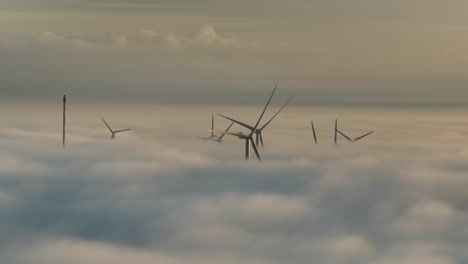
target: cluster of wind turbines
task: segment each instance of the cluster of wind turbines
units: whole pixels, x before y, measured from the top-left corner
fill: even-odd
[[[264,142],[262,133],[265,129],[276,117],[291,101],[294,97],[292,96],[268,121],[261,126],[259,126],[262,119],[277,88],[278,84],[276,84],[264,108],[255,124],[253,126],[219,113],[216,114],[232,122],[224,131],[215,131],[214,126],[214,116],[212,113],[210,135],[206,137],[196,137],[205,141],[211,141],[219,143],[223,143],[223,137],[226,135],[234,136],[245,141],[245,159],[250,160],[250,151],[252,148],[258,160],[262,161],[257,147],[261,144],[262,150],[264,147]],[[337,119],[335,119],[334,138],[334,143],[337,144],[337,138],[338,134],[346,138],[350,142],[355,142],[373,133],[374,131],[369,132],[356,138],[352,139],[338,129],[337,123]],[[111,139],[115,139],[116,134],[132,130],[129,128],[117,130],[113,130],[103,117],[100,118],[111,133]],[[66,94],[63,97],[63,146],[65,146],[65,124],[66,118],[65,114],[66,106]],[[228,132],[235,123],[249,130],[249,133],[237,132]],[[318,142],[315,130],[314,124],[311,120],[312,131],[315,143],[316,145]],[[255,133],[255,143],[253,136]],[[214,133],[219,133],[219,136]]]
[[[214,128],[213,114],[212,117],[212,125],[211,134],[208,138],[198,137],[205,140],[209,140],[216,141],[220,143],[223,136],[228,135],[234,136],[245,141],[245,159],[249,161],[250,155],[250,149],[253,149],[258,160],[261,161],[261,158],[257,147],[259,144],[264,148],[264,143],[262,133],[263,131],[273,120],[289,103],[293,98],[292,96],[264,125],[260,127],[259,126],[262,118],[277,88],[277,84],[276,84],[260,116],[254,126],[250,125],[227,116],[218,113],[218,115],[228,120],[233,121],[225,131],[215,131]],[[229,132],[229,130],[234,123],[235,123],[246,128],[251,131],[249,133],[235,132]],[[222,134],[220,136],[216,136],[214,132]],[[253,137],[253,136],[255,133],[255,143]]]
[[[223,141],[222,139],[226,134],[232,126],[235,123],[233,122],[231,123],[224,132],[219,136],[215,135],[214,132],[214,115],[212,114],[211,130],[209,131],[211,132],[210,136],[206,137],[196,137],[205,141],[213,141],[218,143],[222,143]]]
[[[268,106],[277,88],[277,84],[276,84],[263,110],[254,126],[245,123],[227,116],[218,113],[218,115],[232,122],[225,131],[214,131],[214,116],[212,113],[211,131],[210,129],[211,134],[207,137],[197,137],[197,138],[210,141],[221,143],[224,136],[229,135],[237,137],[245,141],[245,159],[248,160],[250,159],[250,149],[252,148],[258,160],[261,161],[261,158],[258,149],[259,143],[263,149],[264,147],[264,143],[262,133],[263,131],[273,120],[290,102],[294,97],[292,97],[269,119],[264,125],[259,127],[259,125]],[[334,143],[337,144],[337,135],[338,133],[344,137],[350,142],[354,142],[359,140],[369,135],[375,131],[369,132],[363,135],[356,138],[352,139],[346,135],[337,128],[337,118],[335,121],[335,132]],[[228,132],[234,123],[235,123],[251,131],[247,133],[237,132]],[[313,122],[311,122],[312,130],[314,138],[315,143],[318,143]],[[253,136],[255,133],[255,143],[253,137]],[[214,133],[222,134],[218,136]]]
[[[339,134],[344,137],[350,142],[353,143],[373,133],[375,131],[371,131],[365,134],[352,139],[339,130],[337,124],[337,119],[335,119],[334,136],[334,144],[337,144],[337,138],[338,134]],[[311,121],[311,127],[314,139],[315,144],[319,143],[318,142],[313,121]]]

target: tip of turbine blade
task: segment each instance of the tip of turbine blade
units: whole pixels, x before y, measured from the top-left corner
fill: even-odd
[[[365,134],[354,139],[353,141],[356,141],[361,139],[373,133],[375,131],[370,131],[372,132],[369,132]]]

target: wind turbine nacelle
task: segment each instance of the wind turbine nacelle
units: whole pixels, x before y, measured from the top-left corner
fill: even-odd
[[[241,132],[238,133],[238,138],[241,139],[245,139],[245,135]]]

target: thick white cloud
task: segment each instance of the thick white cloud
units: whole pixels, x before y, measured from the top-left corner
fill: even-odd
[[[266,146],[261,152],[264,162],[243,162],[243,141],[227,136],[223,144],[199,141],[193,137],[206,135],[212,108],[177,106],[139,106],[113,107],[70,104],[69,136],[66,149],[60,146],[60,118],[50,117],[47,106],[35,113],[42,118],[33,120],[28,116],[19,116],[1,125],[15,128],[0,129],[0,234],[0,261],[13,264],[46,263],[101,263],[105,261],[122,264],[138,262],[143,263],[271,263],[380,264],[413,263],[458,264],[468,261],[466,250],[468,233],[464,228],[468,222],[466,186],[466,149],[456,143],[462,138],[451,138],[442,133],[432,133],[448,120],[448,115],[435,115],[435,110],[417,114],[415,120],[432,119],[432,124],[421,123],[427,133],[402,136],[410,125],[416,126],[413,119],[408,120],[406,111],[373,109],[385,118],[379,122],[367,110],[287,107],[264,133]],[[339,145],[334,146],[331,131],[335,114],[345,111],[347,116],[338,123],[343,131],[359,134],[360,129],[371,128],[378,131],[366,140],[352,144],[339,137]],[[105,113],[108,120],[119,127],[133,127],[132,131],[110,140],[107,129],[99,118],[99,113]],[[222,107],[218,109],[246,120],[256,108]],[[307,119],[314,113],[320,144],[313,144]],[[7,113],[17,112],[21,107],[9,106]],[[225,126],[227,122],[217,117],[216,126]],[[268,109],[266,116],[271,116],[275,109]],[[152,115],[139,115],[147,110]]]

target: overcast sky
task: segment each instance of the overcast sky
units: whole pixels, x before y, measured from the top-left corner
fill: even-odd
[[[254,103],[277,82],[285,89],[298,97],[297,104],[366,105],[465,105],[468,92],[465,88],[468,58],[465,48],[467,43],[468,19],[464,12],[468,7],[466,1],[413,0],[409,1],[373,1],[369,0],[347,1],[214,1],[176,1],[20,0],[16,1],[0,0],[0,82],[2,97],[23,100],[49,100],[65,92],[85,101],[111,101],[189,103]]]

